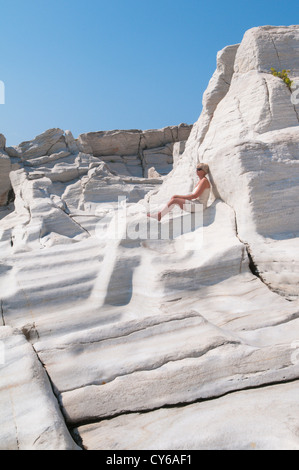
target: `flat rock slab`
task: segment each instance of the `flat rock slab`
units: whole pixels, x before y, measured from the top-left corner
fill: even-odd
[[[124,415],[113,419],[79,427],[76,431],[80,437],[84,447],[88,450],[157,450],[161,449],[174,450],[299,450],[299,404],[298,399],[299,381],[290,383],[233,393],[214,400],[170,409],[162,409],[148,413]]]
[[[153,370],[141,371],[119,377],[107,384],[87,386],[70,392],[63,393],[61,399],[65,415],[70,424],[92,421],[134,411],[140,411],[157,409],[166,405],[175,405],[220,396],[228,392],[275,382],[297,378],[299,374],[299,365],[291,362],[294,352],[291,345],[260,349],[238,344],[221,344],[219,336],[217,346],[214,341],[207,353],[202,353],[201,357],[192,357],[171,361]],[[205,333],[198,336],[203,342]]]
[[[72,439],[66,426],[46,373],[31,346],[22,334],[18,334],[9,327],[0,327],[0,371],[1,375],[0,392],[0,413],[1,429],[0,450],[75,450],[79,448]]]

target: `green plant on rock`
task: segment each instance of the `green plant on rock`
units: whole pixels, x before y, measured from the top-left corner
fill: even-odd
[[[282,71],[277,71],[276,69],[272,67],[271,70],[272,75],[277,77],[281,78],[288,87],[290,89],[291,89],[293,82],[289,77],[288,75],[290,72],[290,70],[283,69]]]

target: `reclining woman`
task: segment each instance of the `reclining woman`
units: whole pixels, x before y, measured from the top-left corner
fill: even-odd
[[[183,210],[190,212],[195,212],[197,204],[201,204],[205,207],[202,208],[205,209],[210,195],[210,183],[206,176],[209,172],[209,166],[203,163],[197,165],[196,171],[199,181],[191,194],[187,195],[174,195],[162,210],[157,213],[152,214],[148,212],[147,216],[150,217],[156,218],[158,221],[169,212],[177,205]]]

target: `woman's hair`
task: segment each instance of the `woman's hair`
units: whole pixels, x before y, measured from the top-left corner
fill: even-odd
[[[208,164],[202,163],[201,163],[197,165],[197,169],[201,169],[202,170],[207,174],[209,173],[209,168]]]

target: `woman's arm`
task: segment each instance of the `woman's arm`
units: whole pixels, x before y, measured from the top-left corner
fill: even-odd
[[[207,179],[205,178],[206,179],[202,179],[201,181],[195,189],[192,194],[188,195],[176,195],[172,197],[179,198],[189,200],[196,199],[200,196],[205,189],[209,187],[209,183]]]
[[[195,197],[191,194],[192,195],[174,195],[173,198],[178,198],[188,200],[190,200],[194,198]]]

